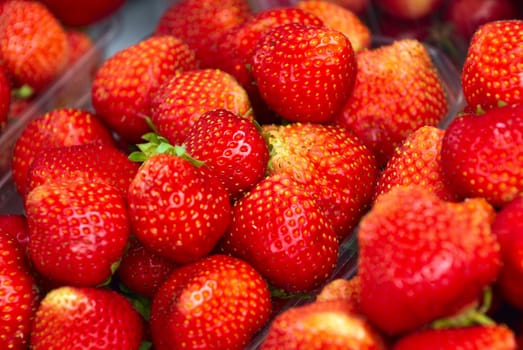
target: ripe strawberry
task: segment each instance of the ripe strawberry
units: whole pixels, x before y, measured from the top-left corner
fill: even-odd
[[[28,85],[36,91],[40,91],[51,83],[66,67],[68,61],[69,49],[67,38],[63,27],[46,6],[37,1],[24,1],[10,0],[0,3],[0,58],[7,70],[13,77],[17,85]]]
[[[152,252],[143,246],[136,238],[132,237],[129,246],[123,256],[119,265],[118,270],[119,280],[129,289],[147,298],[152,298],[158,288],[167,278],[177,266],[171,261]]]
[[[218,178],[208,172],[206,168],[196,163],[185,154],[183,149],[160,143],[159,149],[166,148],[162,154],[149,149],[155,146],[144,146],[152,153],[144,156],[145,160],[130,185],[127,198],[129,205],[129,211],[134,233],[146,248],[159,255],[181,264],[192,262],[209,254],[229,225],[231,218],[231,208],[227,191]]]
[[[184,142],[188,154],[197,159],[204,162],[206,166],[221,179],[231,198],[236,199],[265,177],[269,155],[268,147],[258,127],[250,120],[223,109],[217,109],[202,114],[189,130]]]
[[[214,59],[217,44],[221,35],[227,30],[243,22],[252,14],[249,4],[246,0],[225,0],[221,1],[209,0],[183,0],[175,2],[169,7],[165,11],[158,21],[155,29],[153,35],[171,35],[180,39],[189,45],[190,48],[195,51],[197,57],[201,62],[203,68],[215,68]]]
[[[118,52],[105,61],[96,73],[92,87],[92,102],[97,114],[121,136],[126,140],[133,143],[139,142],[142,135],[150,130],[145,118],[151,116],[151,99],[161,84],[168,80],[176,73],[182,71],[196,69],[197,63],[193,52],[182,40],[169,36],[148,38]]]
[[[481,26],[475,33],[470,42],[463,67],[461,79],[464,95],[468,104],[474,108],[479,105],[484,109],[489,109],[497,106],[499,101],[511,104],[521,104],[523,100],[523,93],[520,80],[523,68],[515,62],[523,61],[523,52],[520,47],[523,40],[523,20],[501,20],[490,22]]]
[[[70,49],[68,62],[68,66],[71,66],[77,62],[83,57],[91,50],[95,49],[95,44],[93,40],[87,32],[81,30],[73,29],[67,29],[66,34]]]
[[[11,83],[6,70],[1,64],[0,66],[0,132],[6,127],[8,120],[12,98],[11,95],[12,92]]]
[[[338,300],[334,301],[315,302],[305,305],[292,307],[277,316],[271,324],[267,334],[261,346],[260,350],[295,349],[307,349],[311,350],[330,349],[343,349],[382,350],[386,349],[383,339],[376,329],[361,315],[355,310],[350,303]]]
[[[403,143],[396,148],[391,158],[386,165],[384,170],[380,174],[376,188],[375,197],[387,192],[392,188],[398,186],[414,184],[419,185],[428,189],[438,195],[441,199],[449,201],[457,201],[458,197],[454,192],[450,190],[447,179],[443,175],[441,165],[441,146],[445,131],[432,126],[422,126],[407,136]]]
[[[139,165],[128,159],[127,155],[112,145],[96,143],[78,145],[57,147],[42,150],[41,153],[37,154],[28,171],[26,191],[28,192],[37,186],[47,182],[68,179],[85,178],[92,182],[102,182],[111,185],[121,191],[122,195],[126,196],[128,188],[138,169]]]
[[[311,122],[327,122],[339,111],[352,92],[356,74],[356,60],[350,41],[341,33],[333,29],[321,26],[314,26],[297,23],[290,23],[273,29],[266,34],[258,41],[252,60],[252,70],[257,86],[262,97],[271,108],[285,119],[292,121]]]
[[[288,292],[305,292],[318,287],[327,280],[335,267],[338,251],[338,240],[335,232],[327,217],[317,204],[313,196],[297,182],[286,174],[276,174],[266,178],[234,204],[232,223],[223,238],[221,247],[224,251],[247,261],[263,275],[271,284]]]
[[[186,137],[189,129],[202,114],[208,111],[216,109],[226,109],[236,114],[251,118],[250,110],[251,106],[245,89],[229,74],[217,69],[203,69],[179,73],[160,86],[156,93],[152,95],[151,110],[151,118],[159,133],[174,145],[182,144]]]
[[[318,207],[323,211],[335,230],[340,241],[350,234],[367,208],[371,201],[376,180],[378,175],[375,158],[369,150],[349,131],[341,127],[307,123],[295,123],[283,126],[267,125],[264,129],[271,153],[268,170],[270,174],[277,174],[284,173],[289,175],[302,186],[316,201]]]
[[[24,214],[0,214],[0,230],[3,231],[16,240],[19,245],[21,246],[25,253],[27,258],[29,258],[29,231],[26,218]]]
[[[158,350],[175,349],[244,349],[254,334],[268,321],[271,308],[270,294],[267,284],[257,271],[245,262],[239,259],[223,255],[213,255],[175,270],[161,286],[153,299],[150,322],[154,347]]]
[[[454,349],[471,350],[482,350],[486,349],[493,350],[517,350],[514,332],[505,325],[490,325],[488,326],[474,326],[461,328],[433,329],[423,330],[409,334],[399,339],[392,348],[394,350],[417,350],[421,349],[428,350]]]
[[[489,228],[495,212],[484,199],[478,198],[461,203],[445,202],[427,189],[414,185],[396,187],[379,197],[368,214],[361,220],[358,233],[359,255],[358,273],[361,285],[360,308],[372,323],[388,334],[399,334],[414,330],[436,319],[453,315],[477,299],[482,291],[495,280],[501,266],[499,244]]]
[[[502,293],[504,300],[523,311],[523,234],[523,197],[519,196],[502,207],[496,216],[492,225],[492,231],[496,236],[500,244],[503,263],[502,269],[498,279],[498,286]]]
[[[77,2],[73,2],[66,0],[42,0],[42,1],[62,23],[68,26],[78,27],[91,25],[99,21],[112,15],[124,5],[126,1],[124,0],[94,0]]]
[[[273,121],[271,117],[274,113],[269,110],[262,98],[256,85],[252,74],[251,63],[258,40],[272,29],[284,24],[293,23],[300,23],[317,26],[323,26],[322,22],[317,16],[294,7],[275,7],[254,14],[248,18],[242,23],[230,28],[223,33],[219,40],[215,60],[216,67],[234,76],[238,81],[246,90],[248,94],[256,116],[260,123],[269,123]]]
[[[77,179],[47,182],[28,192],[25,204],[29,229],[29,248],[32,261],[37,271],[51,280],[61,284],[80,286],[96,286],[110,278],[124,251],[130,232],[130,225],[125,201],[120,191],[106,183],[94,183],[82,178]]]
[[[443,0],[374,0],[375,4],[378,8],[387,13],[400,19],[407,20],[419,20],[438,10],[443,4]]]
[[[480,115],[468,114],[462,115],[452,121],[447,128],[442,142],[441,161],[444,176],[454,192],[463,197],[485,197],[493,206],[498,207],[510,201],[523,192],[523,150],[521,146],[523,139],[523,105],[513,106],[495,107]]]
[[[133,308],[131,303],[121,295],[114,291],[89,287],[78,287],[64,286],[53,290],[46,294],[40,304],[36,313],[30,340],[31,349],[38,350],[59,349],[139,349],[144,331],[143,322],[137,311]]]
[[[48,112],[32,120],[26,125],[14,146],[12,162],[12,172],[17,191],[22,195],[25,195],[26,182],[28,170],[36,156],[44,149],[54,147],[84,144],[94,142],[100,142],[106,144],[113,144],[114,142],[111,134],[105,125],[93,114],[86,110],[69,108],[60,108]]]
[[[356,275],[348,279],[342,278],[338,278],[331,281],[324,285],[314,300],[319,301],[323,301],[342,300],[353,305],[354,309],[357,310],[359,309],[359,302],[361,290],[360,282],[360,278]]]
[[[303,10],[311,13],[317,16],[323,21],[324,25],[333,29],[337,30],[345,35],[350,41],[353,49],[355,53],[370,47],[371,43],[371,33],[370,29],[360,18],[357,14],[339,4],[325,0],[307,0],[298,2],[297,7]]]
[[[358,69],[355,86],[352,94],[341,111],[334,118],[333,123],[347,128],[354,131],[359,138],[375,153],[380,167],[384,165],[392,155],[395,148],[412,132],[422,126],[426,125],[435,126],[447,115],[448,105],[442,83],[427,51],[421,42],[413,39],[402,39],[375,49],[360,52],[357,56],[357,65]]]
[[[2,315],[0,319],[0,348],[7,349],[21,350],[26,349],[29,343],[31,324],[38,301],[38,293],[33,279],[26,265],[26,257],[22,248],[11,235],[0,229],[0,267],[0,308]]]

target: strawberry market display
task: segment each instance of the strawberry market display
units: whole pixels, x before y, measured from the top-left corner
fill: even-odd
[[[295,348],[382,349],[430,348],[515,349],[523,330],[520,237],[522,174],[521,88],[516,81],[521,73],[523,21],[511,20],[486,25],[475,31],[462,67],[453,70],[438,51],[414,39],[368,38],[373,29],[342,32],[342,28],[367,26],[363,14],[338,7],[341,17],[329,16],[341,2],[306,1],[256,11],[244,1],[207,2],[184,0],[169,6],[152,35],[106,59],[96,71],[90,88],[92,105],[66,106],[40,112],[3,138],[8,165],[2,178],[0,229],[2,275],[18,284],[14,299],[0,298],[1,311],[14,317],[2,319],[0,347],[48,349],[51,345],[132,349],[291,349]],[[12,287],[2,283],[2,293]]]

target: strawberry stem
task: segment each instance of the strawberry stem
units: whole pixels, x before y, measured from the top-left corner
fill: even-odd
[[[34,92],[34,89],[30,86],[25,84],[16,89],[13,89],[12,94],[15,98],[22,99],[27,99],[33,96]]]

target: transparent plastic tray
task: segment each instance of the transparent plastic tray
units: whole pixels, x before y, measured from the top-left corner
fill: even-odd
[[[21,213],[23,209],[21,200],[15,190],[11,175],[10,167],[12,152],[17,139],[29,122],[33,119],[52,109],[60,107],[78,107],[88,105],[90,100],[89,93],[94,71],[105,58],[105,52],[109,44],[118,32],[120,20],[118,16],[114,16],[106,20],[85,29],[93,41],[94,45],[91,49],[73,64],[42,93],[32,101],[30,105],[15,119],[9,122],[6,128],[0,132],[0,213]]]

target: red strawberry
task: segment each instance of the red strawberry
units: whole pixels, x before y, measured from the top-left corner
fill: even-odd
[[[489,228],[494,214],[493,209],[483,199],[477,198],[461,203],[445,202],[428,190],[422,187],[411,185],[396,187],[379,197],[371,210],[361,221],[358,234],[359,254],[358,273],[361,285],[360,309],[375,325],[388,334],[399,334],[414,330],[436,319],[453,315],[478,298],[481,292],[495,280],[501,266],[499,244]]]
[[[37,118],[32,120],[26,125],[21,134],[15,143],[12,161],[12,168],[13,178],[17,189],[20,194],[25,194],[26,180],[28,174],[28,170],[36,156],[44,149],[54,147],[84,144],[94,142],[100,142],[106,144],[113,144],[114,142],[111,134],[105,125],[93,114],[85,110],[68,108],[60,108],[48,112]]]
[[[22,248],[11,235],[7,233],[2,229],[0,229],[0,267],[0,308],[2,315],[0,319],[0,348],[5,349],[23,350],[28,348],[32,320],[38,303],[38,293],[33,279],[26,266],[26,257]]]
[[[128,192],[129,211],[133,226],[133,232],[146,248],[159,255],[181,264],[197,260],[210,253],[229,225],[231,218],[231,210],[228,193],[218,178],[210,174],[206,168],[197,164],[185,154],[183,149],[160,143],[159,149],[165,148],[164,153],[156,153],[146,146],[152,154],[146,155],[143,163],[131,183]]]
[[[450,190],[447,179],[443,176],[441,164],[441,146],[445,131],[432,126],[422,126],[407,136],[403,143],[397,147],[384,169],[380,174],[376,188],[375,197],[387,192],[392,188],[396,186],[415,184],[422,186],[434,192],[443,200],[454,201],[458,200],[457,194]]]
[[[448,109],[445,91],[435,66],[432,62],[428,52],[421,42],[411,39],[404,39],[378,48],[361,52],[357,56],[357,64],[358,70],[354,91],[339,114],[335,116],[333,123],[347,128],[354,131],[359,138],[375,153],[379,163],[382,167],[391,156],[396,146],[400,144],[410,133],[422,126],[426,125],[435,126],[446,116]]]
[[[350,41],[353,49],[356,53],[362,50],[370,47],[371,41],[371,33],[370,29],[360,18],[357,14],[335,2],[324,0],[308,0],[298,2],[297,7],[303,10],[311,13],[317,16],[323,21],[324,25],[333,29],[337,30],[345,35]]]
[[[0,132],[5,128],[7,123],[10,112],[10,108],[12,99],[11,95],[12,91],[11,86],[11,82],[8,76],[6,69],[0,64]]]
[[[85,26],[93,24],[112,15],[125,4],[126,0],[94,0],[77,2],[73,2],[66,0],[41,0],[54,14],[61,22],[68,26]]]
[[[170,79],[175,73],[196,68],[197,64],[193,51],[181,40],[170,36],[148,38],[141,41],[116,53],[104,62],[97,72],[92,85],[92,102],[97,114],[121,136],[127,141],[135,143],[139,142],[142,135],[150,130],[145,118],[151,116],[151,99],[161,84]]]
[[[234,204],[232,222],[222,241],[222,248],[227,252],[246,260],[275,286],[289,292],[305,292],[318,287],[327,280],[335,267],[338,251],[338,240],[335,232],[327,217],[317,204],[313,196],[297,182],[286,174],[277,174],[266,178]]]
[[[0,214],[0,229],[16,240],[25,252],[27,257],[29,257],[29,231],[26,218],[24,214]]]
[[[130,231],[130,225],[125,201],[120,191],[108,184],[91,182],[87,179],[47,182],[28,192],[25,204],[29,229],[29,248],[32,261],[37,271],[51,280],[61,284],[81,286],[96,286],[106,281],[111,275],[124,252]]]
[[[223,109],[208,111],[201,115],[188,131],[188,135],[184,142],[187,152],[193,157],[204,162],[206,166],[221,179],[231,198],[237,198],[242,194],[249,190],[265,176],[269,157],[268,147],[258,127],[250,120]]]
[[[464,114],[453,120],[447,128],[442,142],[441,159],[443,173],[453,191],[463,197],[484,197],[493,205],[498,207],[510,201],[523,192],[523,118],[523,105],[515,106],[495,107],[480,115]]]
[[[23,1],[11,0],[0,3],[0,57],[4,65],[13,77],[17,85],[28,85],[35,90],[40,91],[51,83],[66,67],[68,60],[69,48],[65,30],[46,6],[37,1]]]
[[[187,43],[191,49],[195,51],[197,58],[202,62],[202,68],[215,68],[214,60],[217,44],[221,35],[227,30],[245,21],[251,14],[251,10],[249,4],[246,0],[225,0],[221,1],[209,0],[182,0],[175,2],[166,10],[158,21],[157,26],[153,34],[156,35],[171,35],[180,39]]]
[[[377,176],[377,170],[375,158],[369,150],[349,131],[341,127],[307,123],[295,123],[284,126],[268,125],[264,129],[271,151],[271,156],[268,169],[270,174],[284,173],[289,175],[302,185],[306,191],[314,197],[319,208],[323,210],[327,218],[334,228],[340,240],[348,236],[366,210],[371,201]]]
[[[317,301],[323,301],[342,300],[352,304],[357,311],[359,307],[360,292],[361,294],[360,278],[356,275],[348,279],[342,278],[338,278],[331,281],[324,285],[321,290],[318,294],[315,299]]]
[[[130,182],[134,177],[138,169],[138,164],[129,160],[128,156],[112,145],[96,143],[91,143],[87,144],[58,147],[42,150],[35,158],[28,171],[26,192],[46,182],[69,179],[85,178],[92,182],[103,182],[112,186],[121,191],[122,195],[126,195]]]
[[[428,350],[456,349],[465,350],[517,350],[514,332],[504,325],[491,325],[489,326],[474,326],[461,328],[433,329],[423,330],[409,334],[401,338],[392,348],[394,350],[417,350],[421,349]]]
[[[338,300],[334,301],[315,302],[305,305],[293,307],[278,315],[271,324],[267,334],[261,346],[260,350],[295,349],[307,349],[311,350],[334,349],[384,350],[386,348],[381,336],[375,328],[361,315],[356,312],[350,303]]]
[[[273,29],[262,37],[257,43],[252,60],[252,70],[257,86],[262,97],[270,107],[284,118],[291,121],[312,122],[327,122],[338,112],[352,92],[356,73],[356,61],[350,41],[341,32],[325,27],[306,25],[298,23],[291,23]]]
[[[77,62],[83,57],[91,50],[95,50],[95,44],[93,40],[87,32],[81,30],[73,29],[67,29],[66,34],[69,45],[70,50],[69,54],[68,65],[71,66]]]
[[[182,144],[186,137],[189,129],[203,113],[216,109],[226,109],[236,114],[251,118],[250,110],[251,106],[245,89],[229,74],[217,69],[203,69],[179,73],[160,86],[158,90],[152,97],[152,112],[151,117],[159,133],[174,145]]]
[[[470,42],[463,67],[461,79],[464,95],[468,104],[474,108],[479,105],[484,109],[489,109],[496,106],[500,100],[509,104],[521,104],[523,100],[523,93],[520,81],[520,77],[523,71],[521,64],[523,60],[523,51],[520,46],[523,41],[523,20],[500,20],[490,22],[481,26],[475,33]]]
[[[212,255],[174,271],[160,287],[153,300],[151,311],[151,328],[154,347],[158,350],[175,349],[244,349],[252,337],[268,320],[271,308],[269,290],[266,283],[256,270],[242,260],[223,255]]]
[[[523,197],[520,196],[503,206],[498,213],[492,224],[492,230],[498,239],[500,245],[503,262],[503,266],[498,279],[498,284],[504,299],[512,305],[523,311],[523,213]]]
[[[75,287],[65,286],[50,291],[43,299],[36,312],[30,341],[31,349],[37,350],[58,349],[96,349],[104,350],[117,349],[139,349],[143,334],[143,322],[140,316],[127,299],[114,291],[89,287]]]
[[[400,19],[413,20],[421,19],[438,10],[443,4],[443,0],[374,0],[375,4],[382,10],[387,13]]]
[[[143,246],[138,240],[133,237],[130,241],[130,244],[123,256],[118,268],[118,275],[120,280],[126,287],[139,294],[148,298],[152,298],[158,288],[167,278],[177,266],[171,261],[152,252]]]

